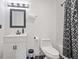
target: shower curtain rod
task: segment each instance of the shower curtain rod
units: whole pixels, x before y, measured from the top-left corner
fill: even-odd
[[[66,0],[60,5],[63,6],[66,2],[67,0]]]

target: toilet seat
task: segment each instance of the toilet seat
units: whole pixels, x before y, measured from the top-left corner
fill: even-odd
[[[43,47],[42,49],[44,53],[48,56],[52,58],[59,58],[59,52],[55,49],[52,47]]]
[[[51,43],[49,38],[43,38],[45,39],[41,39],[40,42],[40,46],[43,53],[45,54],[47,59],[59,59],[59,52],[54,48],[53,47]]]
[[[45,50],[49,53],[53,55],[59,55],[59,53],[55,48],[51,47],[45,47]]]

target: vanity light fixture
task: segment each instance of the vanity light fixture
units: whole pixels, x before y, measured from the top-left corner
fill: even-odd
[[[14,7],[25,8],[29,8],[29,4],[25,4],[19,3],[8,3],[8,7]]]

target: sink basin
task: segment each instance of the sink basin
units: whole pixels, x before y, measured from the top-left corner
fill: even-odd
[[[19,35],[13,34],[9,35],[5,35],[5,37],[24,37],[28,35],[26,34],[21,34]]]
[[[19,43],[26,42],[27,38],[27,34],[15,35],[17,34],[11,34],[9,35],[5,35],[3,40],[5,44],[6,43],[11,43],[9,44],[14,43]]]

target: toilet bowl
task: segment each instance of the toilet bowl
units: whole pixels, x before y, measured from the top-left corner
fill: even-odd
[[[50,39],[45,38],[47,39],[42,39],[40,40],[41,48],[41,49],[46,56],[45,59],[59,59],[59,53],[56,49],[52,47],[52,45],[50,41]]]

